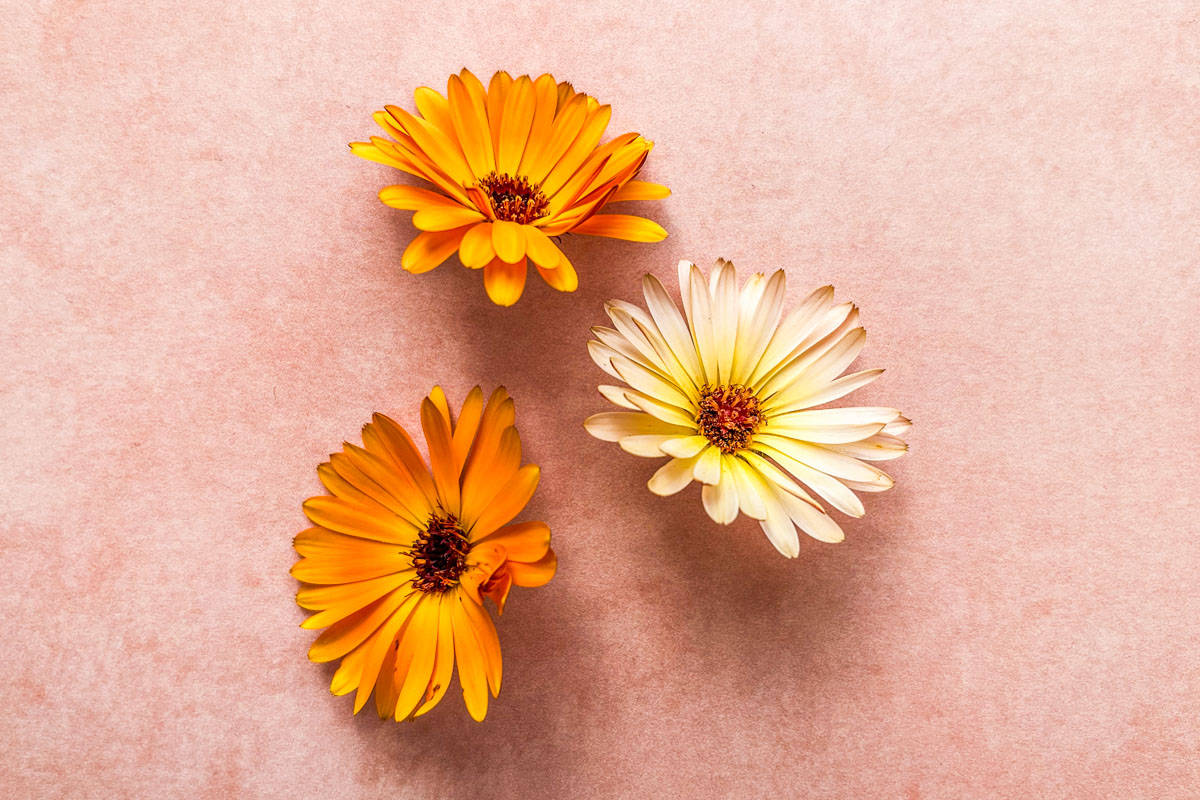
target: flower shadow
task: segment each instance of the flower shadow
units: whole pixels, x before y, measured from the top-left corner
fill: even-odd
[[[586,354],[590,326],[604,323],[603,302],[636,293],[642,272],[666,273],[675,263],[666,248],[571,235],[561,243],[580,275],[580,289],[567,295],[547,287],[531,266],[523,298],[511,308],[496,307],[485,295],[480,271],[463,268],[454,255],[432,273],[416,276],[398,273],[397,322],[393,348],[408,350],[419,340],[433,363],[452,366],[440,382],[455,404],[476,383],[486,391],[503,384],[515,400],[524,461],[542,468],[540,487],[518,520],[542,519],[550,524],[560,572],[548,585],[534,590],[514,587],[505,614],[497,619],[504,665],[503,691],[490,702],[486,720],[480,725],[467,715],[456,680],[439,706],[411,724],[378,719],[370,702],[353,726],[363,739],[363,784],[394,789],[398,768],[441,786],[446,797],[490,794],[497,785],[522,785],[529,796],[559,796],[573,789],[591,738],[605,735],[594,723],[602,702],[589,687],[604,681],[598,659],[588,656],[606,647],[591,622],[593,601],[578,578],[587,568],[591,516],[573,488],[592,468],[579,454],[596,443],[582,428],[582,420],[605,404],[594,388],[602,375]],[[401,250],[413,233],[406,215],[396,215]],[[640,251],[641,264],[627,257]],[[428,391],[427,385],[403,391]],[[326,681],[337,665],[328,665]]]
[[[401,724],[377,718],[371,702],[357,717],[355,727],[364,744],[358,767],[362,785],[383,792],[398,789],[397,776],[412,774],[423,785],[441,787],[441,797],[474,797],[490,795],[496,785],[523,785],[531,796],[557,795],[574,771],[573,758],[584,751],[577,734],[588,726],[573,717],[584,713],[571,683],[559,680],[561,653],[584,652],[596,646],[573,620],[581,618],[578,602],[553,582],[536,591],[514,590],[505,613],[498,621],[504,662],[504,678],[499,698],[491,698],[485,722],[477,723],[467,714],[456,678],[439,705],[419,719]]]

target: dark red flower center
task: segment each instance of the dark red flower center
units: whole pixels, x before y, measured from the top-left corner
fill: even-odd
[[[740,385],[725,385],[716,387],[706,386],[701,390],[697,420],[700,433],[724,453],[733,453],[746,447],[751,437],[764,423],[759,400],[747,387]]]
[[[497,173],[493,171],[479,181],[480,187],[487,193],[495,217],[499,220],[513,221],[522,224],[529,224],[545,215],[549,202],[539,185],[532,183],[525,177]]]
[[[434,512],[411,549],[412,562],[417,574],[412,583],[416,589],[430,593],[442,593],[456,586],[461,575],[465,570],[470,545],[455,516],[451,514]]]

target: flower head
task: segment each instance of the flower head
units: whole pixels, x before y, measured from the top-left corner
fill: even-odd
[[[449,78],[446,97],[425,86],[416,91],[417,116],[390,104],[373,116],[391,139],[376,137],[349,145],[356,155],[400,169],[433,184],[433,190],[407,185],[388,186],[379,195],[388,206],[415,211],[412,222],[421,231],[402,256],[402,268],[414,273],[430,271],[456,252],[466,267],[483,269],[487,294],[497,305],[512,305],[522,295],[528,262],[532,262],[544,280],[559,291],[574,291],[579,283],[575,269],[552,239],[570,232],[646,242],[660,241],[668,234],[656,222],[627,214],[598,214],[610,202],[661,199],[670,193],[664,186],[635,179],[653,145],[636,133],[626,133],[600,145],[612,109],[549,75],[513,77],[497,71],[487,88],[466,69]]]
[[[496,697],[501,685],[501,655],[496,629],[481,600],[490,597],[501,613],[511,586],[542,586],[556,573],[549,528],[542,522],[510,523],[529,501],[540,477],[536,465],[521,466],[521,444],[514,426],[514,402],[499,388],[486,403],[478,386],[469,393],[455,421],[442,389],[436,387],[421,404],[421,422],[430,455],[428,466],[405,429],[381,413],[363,428],[362,448],[349,443],[318,467],[318,475],[331,496],[310,497],[303,510],[314,526],[297,535],[294,546],[301,557],[290,573],[306,585],[297,594],[298,605],[314,612],[301,627],[324,630],[308,650],[313,662],[342,661],[330,684],[334,695],[356,692],[354,710],[357,714],[374,690],[377,713],[400,721],[420,716],[437,704],[447,690],[455,664],[467,709],[475,720],[485,718],[489,691]]]
[[[663,496],[678,492],[695,480],[703,484],[702,504],[713,521],[728,525],[742,512],[757,520],[775,548],[788,557],[799,555],[798,527],[816,539],[833,543],[844,539],[841,528],[825,511],[817,497],[847,515],[862,517],[864,508],[854,491],[877,492],[891,488],[893,480],[868,462],[898,458],[908,447],[900,437],[912,424],[894,408],[817,408],[864,386],[883,372],[877,369],[841,375],[862,350],[866,336],[853,303],[834,304],[832,287],[820,287],[784,317],[785,273],[780,269],[769,277],[757,273],[739,288],[733,264],[720,260],[708,278],[691,262],[679,264],[683,315],[654,275],[642,278],[647,310],[616,299],[605,306],[615,328],[596,327],[588,349],[598,366],[625,384],[598,387],[613,404],[629,410],[596,414],[585,421],[586,430],[599,439],[618,442],[621,448],[640,457],[671,457],[649,480],[650,491]]]

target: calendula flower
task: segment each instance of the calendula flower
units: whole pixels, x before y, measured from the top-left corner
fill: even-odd
[[[712,520],[729,525],[740,511],[757,520],[773,545],[788,558],[800,553],[796,526],[818,540],[840,542],[845,534],[813,495],[849,516],[861,517],[865,509],[854,491],[881,492],[893,486],[892,478],[867,462],[895,459],[908,449],[899,437],[912,426],[895,408],[818,408],[867,384],[883,372],[877,369],[840,375],[860,353],[866,338],[853,303],[834,304],[832,286],[821,287],[784,318],[785,274],[780,269],[769,277],[756,273],[740,289],[732,263],[721,260],[707,279],[693,263],[679,262],[682,315],[658,279],[648,274],[642,280],[648,310],[616,299],[605,306],[615,328],[596,327],[588,349],[598,366],[627,385],[602,385],[599,392],[626,411],[598,413],[585,421],[586,430],[599,439],[618,442],[621,448],[640,457],[671,457],[649,480],[650,491],[663,496],[675,494],[695,480],[703,484],[702,502]]]
[[[420,417],[429,453],[428,467],[405,428],[379,413],[362,430],[362,448],[349,443],[318,467],[319,478],[332,496],[310,497],[303,510],[314,526],[297,535],[294,546],[301,557],[290,573],[306,585],[296,594],[299,606],[315,612],[301,624],[308,629],[325,629],[308,650],[313,662],[342,660],[330,683],[335,695],[355,692],[354,713],[362,709],[373,690],[378,715],[401,721],[425,714],[443,698],[456,663],[467,710],[476,721],[485,718],[489,691],[496,697],[501,685],[501,655],[496,629],[481,600],[490,598],[501,613],[511,586],[539,586],[550,580],[557,568],[548,527],[542,522],[510,522],[528,503],[539,480],[538,466],[521,464],[521,444],[514,423],[514,404],[503,389],[496,389],[485,406],[480,388],[470,391],[455,422],[443,391],[436,387],[421,404]]]
[[[487,88],[467,69],[449,78],[446,97],[425,86],[415,91],[417,116],[390,104],[373,117],[391,139],[376,137],[349,145],[356,155],[403,170],[432,184],[434,190],[404,185],[388,186],[379,193],[386,205],[415,212],[412,223],[422,231],[403,252],[402,267],[415,274],[431,270],[457,251],[464,266],[483,269],[485,289],[494,303],[506,306],[517,302],[524,288],[527,262],[532,262],[544,280],[559,291],[574,291],[579,283],[575,269],[552,239],[570,232],[645,242],[662,241],[667,232],[654,221],[632,215],[599,213],[608,203],[664,198],[670,190],[658,184],[635,180],[653,144],[635,133],[627,133],[600,145],[612,109],[549,75],[513,77],[497,71]]]

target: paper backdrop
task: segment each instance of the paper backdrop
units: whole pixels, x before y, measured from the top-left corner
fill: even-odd
[[[262,2],[7,2],[0,11],[0,309],[0,430],[6,473],[0,503],[4,645],[0,650],[0,783],[11,797],[570,797],[1189,798],[1200,784],[1200,547],[1196,490],[1200,284],[1200,28],[1195,3],[764,3]],[[664,501],[643,487],[655,466],[587,436],[581,420],[606,406],[584,344],[608,297],[635,298],[643,271],[671,280],[680,257],[706,264],[724,255],[746,272],[786,267],[792,302],[827,281],[861,305],[869,340],[860,365],[889,371],[854,400],[902,408],[916,423],[892,493],[872,496],[840,546],[804,541],[799,560],[783,560],[750,520],[720,529],[703,514],[696,487]],[[545,476],[526,518],[549,521],[561,570],[544,590],[515,590],[499,626],[505,661],[504,687],[482,726],[469,721],[456,688],[418,724],[383,723],[327,692],[331,668],[309,664],[289,571],[304,498],[319,491],[314,467],[379,410],[416,425],[418,400],[438,381],[457,402],[472,384],[509,387],[528,454]],[[672,198],[642,207],[672,233],[657,246],[578,237],[563,242],[582,279],[578,293],[561,296],[534,279],[515,308],[494,308],[475,273],[450,263],[423,277],[399,271],[411,223],[375,196],[397,173],[351,157],[345,144],[375,132],[370,113],[463,68],[553,74],[613,105],[612,134],[635,129],[656,142],[643,177],[672,186]]]

